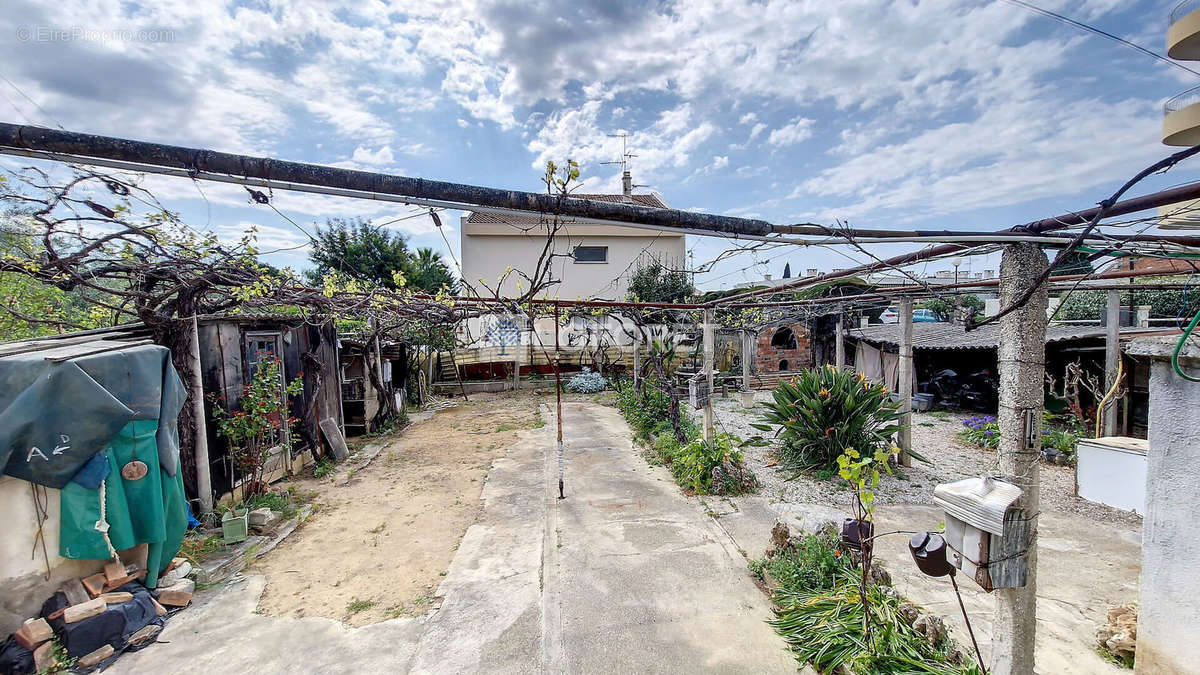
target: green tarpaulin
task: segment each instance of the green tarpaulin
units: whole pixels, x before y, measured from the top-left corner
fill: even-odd
[[[60,556],[79,559],[110,559],[110,547],[120,550],[144,543],[149,544],[147,585],[153,588],[158,575],[178,550],[187,526],[186,505],[179,465],[177,418],[187,395],[171,363],[169,349],[148,345],[98,350],[94,343],[60,347],[0,358],[0,459],[5,473],[61,490]],[[150,471],[144,477],[130,481],[122,477],[121,468],[133,460],[144,462]],[[84,479],[84,474],[103,475],[103,462],[88,464],[99,452],[109,466],[102,485]]]

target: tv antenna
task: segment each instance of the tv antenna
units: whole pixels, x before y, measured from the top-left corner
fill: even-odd
[[[622,182],[623,201],[628,203],[633,201],[632,196],[632,190],[634,186],[629,168],[629,159],[638,156],[628,151],[627,144],[628,135],[624,130],[616,134],[610,134],[607,136],[621,139],[621,153],[619,159],[615,161],[601,162],[601,164],[608,165],[620,164],[622,170],[621,174]]]

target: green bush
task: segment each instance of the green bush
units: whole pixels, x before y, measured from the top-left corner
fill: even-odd
[[[631,379],[624,378],[613,382],[616,393],[617,407],[633,429],[637,440],[650,443],[662,432],[674,432],[670,422],[670,395],[656,378],[646,378],[640,392],[636,390]],[[685,437],[690,440],[698,435],[698,425],[681,409],[680,421]]]
[[[742,454],[734,448],[736,440],[724,433],[715,436],[711,445],[699,437],[674,451],[670,464],[673,476],[680,486],[697,494],[739,494],[753,490],[757,483],[752,473],[745,468]]]
[[[871,455],[878,449],[890,446],[895,435],[902,427],[899,406],[890,400],[888,389],[851,372],[828,367],[805,370],[792,382],[783,381],[773,392],[773,400],[762,404],[766,409],[761,419],[766,424],[754,424],[756,428],[767,431],[778,425],[777,435],[782,442],[777,454],[784,468],[805,470],[835,467],[837,459],[846,448],[854,448],[864,455]]]
[[[792,546],[779,551],[774,555],[752,564],[752,569],[759,578],[763,578],[763,571],[767,572],[782,588],[792,590],[832,590],[844,572],[857,570],[850,556],[842,554],[840,536],[831,528],[821,532],[805,536]]]

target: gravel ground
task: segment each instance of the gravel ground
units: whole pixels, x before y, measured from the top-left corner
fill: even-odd
[[[912,436],[913,448],[933,463],[927,464],[914,460],[912,465],[882,479],[877,495],[882,503],[931,504],[935,485],[991,472],[995,466],[995,453],[959,442],[955,437],[968,414],[914,413]],[[842,480],[821,480],[805,473],[789,480],[790,474],[773,467],[773,446],[743,448],[747,463],[762,483],[760,493],[773,499],[795,503],[819,503],[847,506],[851,503],[851,494]],[[1074,468],[1042,463],[1040,470],[1042,508],[1047,511],[1077,514],[1096,521],[1140,526],[1141,516],[1087,501],[1074,496]],[[739,397],[716,398],[714,405],[718,429],[742,438],[764,433],[749,426],[757,420],[757,413],[742,408]],[[758,391],[755,400],[767,400],[771,394],[766,391]]]

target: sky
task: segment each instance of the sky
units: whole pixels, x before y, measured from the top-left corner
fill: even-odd
[[[5,0],[0,29],[0,119],[85,132],[535,192],[546,161],[580,161],[584,192],[618,192],[620,141],[613,134],[627,133],[634,181],[676,208],[766,219],[775,223],[848,222],[851,226],[991,230],[1093,206],[1140,169],[1171,152],[1161,144],[1161,104],[1200,79],[1136,51],[998,0],[684,0],[676,2],[379,0],[267,2],[67,0]],[[459,213],[442,214],[443,229],[402,205],[275,191],[273,203],[286,217],[251,201],[241,187],[148,176],[144,185],[192,225],[233,239],[252,226],[273,263],[304,268],[306,231],[332,217],[365,217],[458,259]],[[1038,0],[1040,5],[1162,53],[1172,2]],[[790,268],[830,270],[866,260],[854,251],[790,247],[739,253],[696,276],[702,289],[726,288]],[[1195,163],[1142,183],[1140,193],[1200,178]],[[688,237],[696,265],[710,261],[731,244],[719,239]],[[992,256],[963,262],[965,273],[998,266]],[[873,248],[881,256],[908,250],[903,244]],[[31,162],[4,158],[7,167]]]

